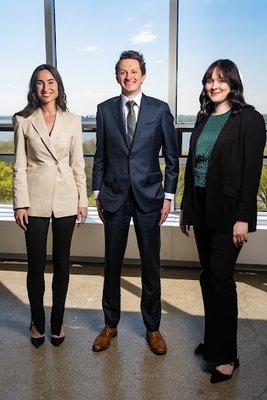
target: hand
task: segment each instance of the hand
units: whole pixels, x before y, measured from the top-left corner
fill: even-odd
[[[170,212],[171,208],[171,200],[165,198],[163,204],[163,206],[161,210],[161,216],[159,224],[161,226],[166,220]]]
[[[99,217],[103,223],[105,223],[104,212],[103,214],[103,209],[99,200],[98,199],[94,200],[96,201],[96,205]]]
[[[189,237],[190,226],[185,224],[180,224],[180,228],[183,234],[184,234]]]
[[[14,215],[16,222],[19,226],[21,228],[25,231],[27,230],[28,220],[28,214],[27,209],[23,208],[18,209],[14,210]]]
[[[247,242],[248,224],[247,222],[237,221],[234,226],[233,229],[233,243],[234,243],[236,247],[241,246],[245,243]]]
[[[77,213],[77,217],[78,227],[79,227],[85,223],[87,218],[88,211],[87,207],[78,207]]]

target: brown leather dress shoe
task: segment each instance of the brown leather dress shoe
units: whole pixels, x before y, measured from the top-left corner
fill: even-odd
[[[101,331],[99,335],[96,338],[93,344],[92,349],[92,350],[97,352],[105,350],[110,346],[111,339],[117,336],[117,328],[111,328],[106,325]]]
[[[155,331],[153,332],[147,332],[146,339],[149,346],[152,352],[157,355],[164,355],[167,351],[167,346],[165,340],[159,331]]]

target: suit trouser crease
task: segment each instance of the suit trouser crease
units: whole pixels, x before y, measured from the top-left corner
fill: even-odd
[[[129,196],[117,212],[112,213],[105,211],[105,262],[105,267],[103,297],[102,303],[106,324],[111,327],[116,327],[120,319],[120,287],[121,269],[126,247],[131,217],[133,217],[134,224],[141,261],[142,290],[141,305],[141,310],[145,326],[148,331],[154,331],[159,329],[161,313],[160,292],[160,229],[159,225],[160,215],[160,210],[147,213],[142,211],[138,206],[131,192]]]
[[[233,243],[232,233],[221,233],[211,230],[205,226],[205,189],[197,189],[197,202],[199,221],[198,227],[194,227],[194,231],[202,270],[200,276],[200,282],[203,300],[205,316],[204,346],[205,350],[204,358],[208,361],[212,362],[227,363],[235,360],[237,356],[237,319],[238,315],[236,285],[234,279],[234,272],[238,256],[241,248],[237,248]]]
[[[44,274],[46,262],[46,257],[47,237],[50,219],[49,217],[29,217],[28,229],[25,233],[28,262],[27,287],[31,311],[31,319],[40,334],[43,334],[45,330],[45,314],[43,302],[45,287]],[[65,301],[68,287],[69,277],[69,261],[71,241],[76,219],[76,215],[59,218],[52,217],[53,247],[53,269],[52,292],[51,334],[59,335],[63,322]]]

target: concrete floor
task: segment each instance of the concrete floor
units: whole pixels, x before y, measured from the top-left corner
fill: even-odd
[[[145,331],[139,310],[140,296],[140,277],[139,270],[135,268],[125,268],[122,277],[122,312],[118,337],[113,339],[111,347],[103,353],[92,353],[91,348],[93,340],[103,325],[103,318],[101,309],[102,277],[103,268],[99,266],[76,266],[72,267],[65,317],[66,340],[60,348],[54,348],[49,341],[49,317],[51,301],[51,275],[49,266],[46,275],[46,289],[45,301],[47,317],[47,335],[45,344],[36,350],[28,340],[29,310],[25,284],[26,272],[25,264],[0,263],[0,364],[0,400],[84,400],[168,400],[236,400],[267,400],[266,381],[267,309],[266,304],[267,294],[266,273],[236,273],[239,301],[239,326],[238,339],[241,366],[230,381],[214,385],[209,384],[210,373],[205,372],[206,365],[199,356],[194,356],[193,349],[202,340],[203,322],[203,311],[198,280],[198,270],[164,269],[162,273],[162,306],[163,310],[161,329],[167,339],[168,351],[165,356],[155,356],[149,349],[145,341]]]

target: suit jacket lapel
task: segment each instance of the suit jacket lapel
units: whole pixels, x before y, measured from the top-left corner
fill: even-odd
[[[132,144],[132,146],[137,139],[138,141],[138,138],[142,131],[143,127],[147,121],[150,114],[153,115],[153,108],[150,103],[149,100],[149,98],[143,94],[142,94],[140,107],[134,136]]]
[[[113,115],[113,116],[122,135],[125,143],[129,150],[129,144],[127,138],[125,123],[123,115],[122,106],[122,101],[121,96],[114,98],[113,109],[112,111]]]
[[[56,152],[54,148],[48,133],[47,127],[44,120],[42,113],[41,108],[38,108],[35,113],[33,113],[30,120],[34,128],[39,135],[41,139],[48,151],[56,161],[58,161],[58,157]],[[59,110],[56,115],[55,125],[54,126],[52,134],[56,133],[55,132],[54,129],[59,129],[55,127],[58,123],[59,114]]]

